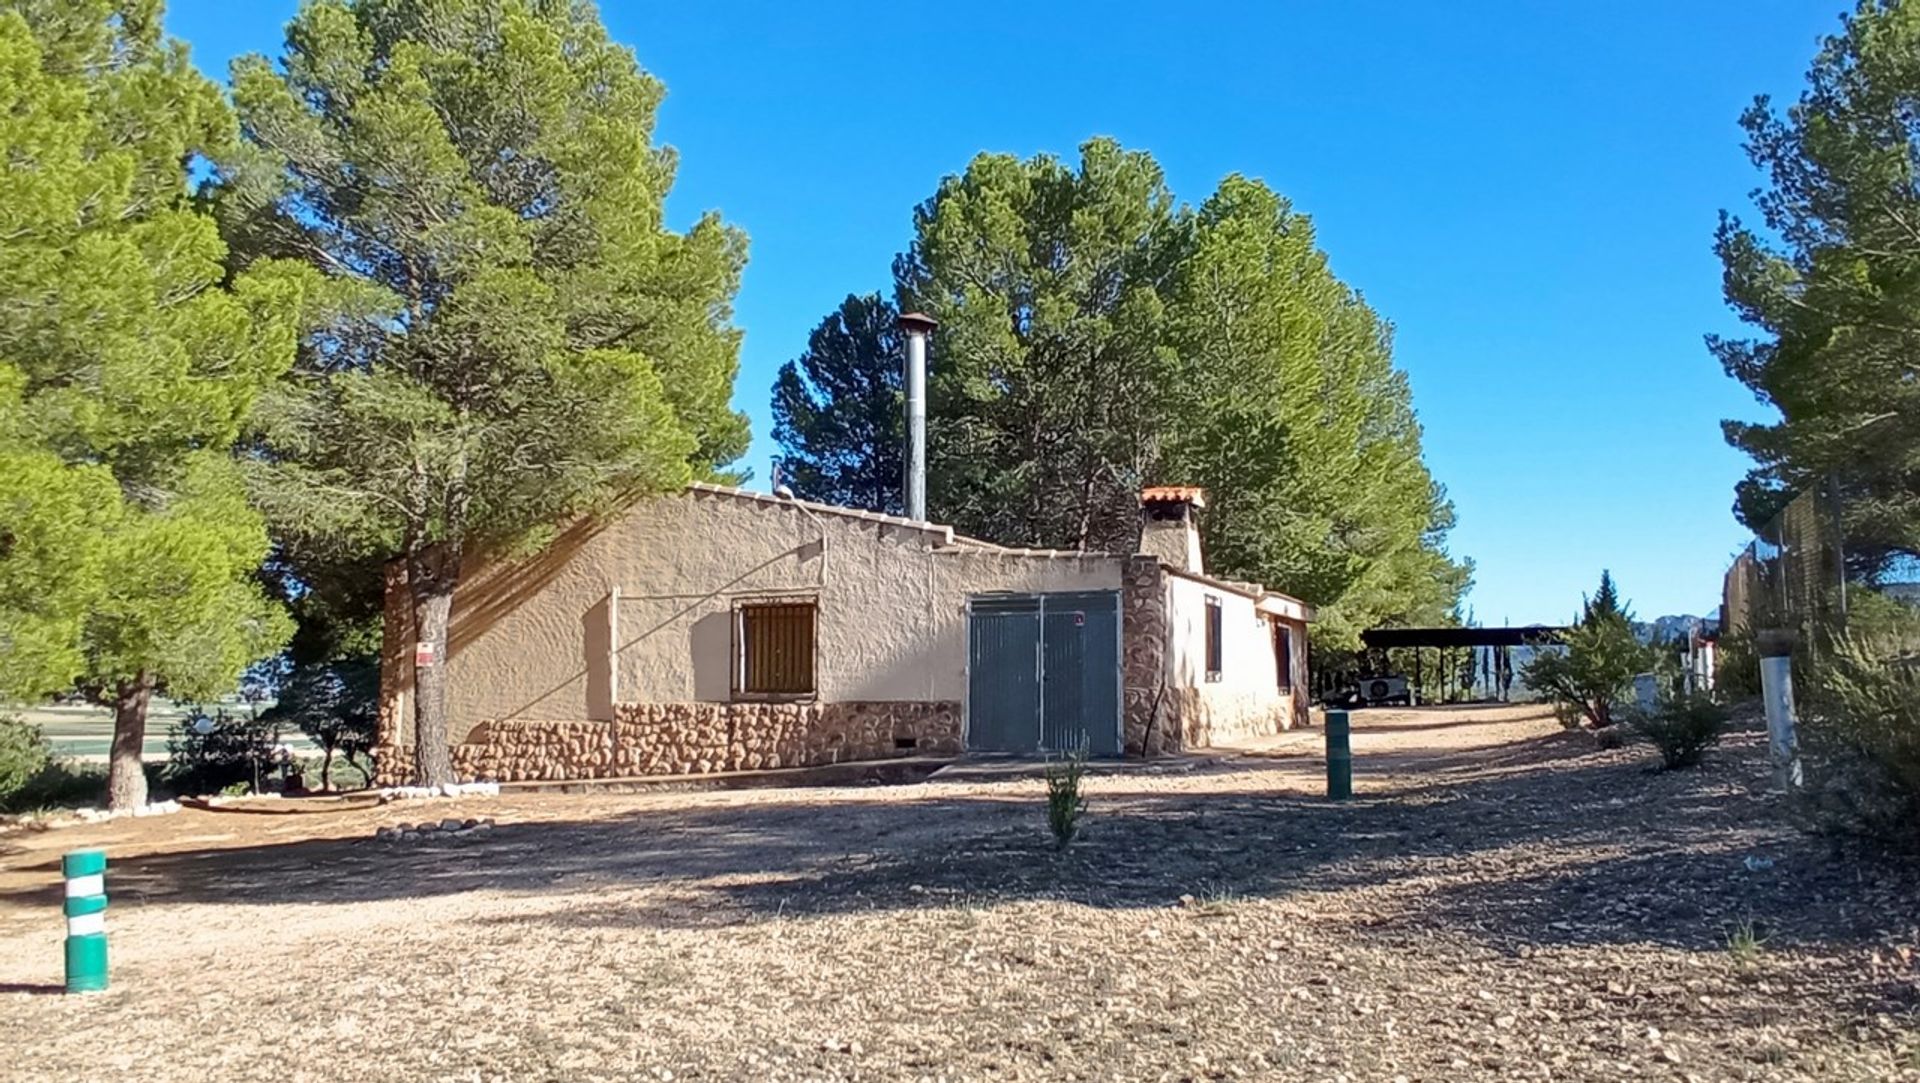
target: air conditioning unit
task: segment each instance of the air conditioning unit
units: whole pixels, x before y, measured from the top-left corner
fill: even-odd
[[[1395,703],[1410,704],[1410,700],[1407,678],[1398,674],[1362,678],[1358,683],[1360,696],[1367,705],[1375,705]]]

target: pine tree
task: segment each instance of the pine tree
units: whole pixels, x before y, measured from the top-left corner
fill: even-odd
[[[1047,154],[1023,161],[1004,155],[980,155],[915,211],[916,240],[895,266],[898,297],[941,322],[930,349],[929,414],[929,508],[931,517],[1003,543],[1087,549],[1130,549],[1134,540],[1137,491],[1155,478],[1160,425],[1173,357],[1166,340],[1164,290],[1184,249],[1188,226],[1151,155],[1124,150],[1108,139],[1085,144],[1076,169]]]
[[[999,542],[1126,551],[1137,540],[1137,492],[1146,483],[1200,484],[1209,491],[1210,510],[1202,525],[1209,568],[1297,593],[1320,608],[1315,642],[1350,649],[1369,625],[1447,622],[1472,571],[1444,550],[1454,511],[1421,460],[1421,435],[1405,376],[1393,367],[1389,327],[1331,271],[1307,221],[1262,183],[1230,176],[1196,212],[1178,205],[1151,156],[1096,139],[1083,147],[1077,169],[1055,159],[981,155],[916,211],[914,246],[895,263],[899,296],[937,318],[930,403],[930,507],[935,517]]]
[[[1195,215],[1192,251],[1182,259],[1169,296],[1168,320],[1179,369],[1164,391],[1174,417],[1161,440],[1166,474],[1209,489],[1211,506],[1204,533],[1211,564],[1298,594],[1320,607],[1313,638],[1323,646],[1353,648],[1368,626],[1446,624],[1467,584],[1471,565],[1454,563],[1443,548],[1454,510],[1422,461],[1421,433],[1405,375],[1392,365],[1390,328],[1352,289],[1332,274],[1309,221],[1266,184],[1236,175],[1226,178]]]
[[[904,348],[897,326],[898,308],[876,294],[850,295],[810,333],[807,352],[781,367],[772,390],[773,435],[783,452],[780,462],[784,482],[801,498],[889,513],[900,513],[903,506],[903,417],[902,388]]]
[[[423,784],[451,782],[443,660],[451,599],[467,559],[529,552],[571,517],[602,511],[621,498],[674,487],[736,458],[746,449],[745,420],[729,408],[740,335],[729,323],[746,240],[711,214],[682,234],[662,225],[676,159],[652,140],[662,87],[605,33],[590,5],[539,0],[310,0],[291,22],[280,67],[254,56],[234,65],[234,96],[252,154],[222,171],[220,208],[245,260],[274,255],[303,260],[325,279],[292,379],[263,408],[261,495],[283,540],[320,539],[316,552],[403,561],[415,638],[431,645],[436,663],[415,667],[415,768]]]
[[[1584,723],[1601,730],[1616,722],[1615,707],[1630,695],[1633,678],[1654,665],[1654,651],[1641,643],[1633,628],[1630,610],[1620,596],[1610,571],[1603,571],[1599,586],[1591,597],[1585,599],[1579,619],[1561,635],[1562,649],[1537,650],[1524,672],[1524,681],[1556,703],[1563,723],[1572,728]]]
[[[218,90],[189,65],[185,48],[161,36],[158,0],[9,0],[0,3],[0,142],[9,163],[0,183],[0,514],[0,674],[13,694],[42,694],[77,678],[109,699],[116,711],[109,770],[109,806],[127,809],[146,800],[141,758],[149,703],[156,690],[197,698],[226,692],[247,664],[279,648],[289,624],[251,579],[268,548],[262,520],[249,506],[231,452],[259,390],[288,366],[303,283],[291,268],[269,264],[227,281],[222,240],[190,189],[189,164],[233,146],[235,122]]]
[[[1600,620],[1619,619],[1631,622],[1630,614],[1619,597],[1617,586],[1609,570],[1603,570],[1601,580],[1594,594],[1584,602],[1582,623],[1592,623]]]
[[[1709,337],[1709,345],[1727,371],[1780,413],[1774,423],[1724,422],[1727,439],[1758,463],[1738,489],[1736,510],[1746,525],[1759,530],[1797,493],[1830,486],[1840,489],[1853,560],[1920,553],[1920,365],[1912,345],[1920,330],[1920,117],[1912,105],[1920,93],[1920,5],[1865,0],[1825,42],[1808,73],[1808,89],[1783,116],[1762,95],[1742,117],[1749,155],[1768,180],[1756,197],[1766,228],[1759,233],[1723,213],[1717,240],[1728,304],[1760,334],[1750,341]]]

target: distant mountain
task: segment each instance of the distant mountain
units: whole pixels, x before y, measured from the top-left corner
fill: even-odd
[[[1634,622],[1635,633],[1643,643],[1685,641],[1693,631],[1707,625],[1707,619],[1691,615],[1671,615],[1658,617],[1652,622]]]

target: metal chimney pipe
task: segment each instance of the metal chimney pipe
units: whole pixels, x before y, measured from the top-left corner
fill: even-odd
[[[904,501],[907,518],[922,521],[926,519],[926,354],[928,336],[938,323],[924,313],[912,312],[899,316],[898,327],[907,336],[904,381],[907,439],[904,486]]]

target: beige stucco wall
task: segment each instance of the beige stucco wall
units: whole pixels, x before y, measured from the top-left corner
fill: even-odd
[[[1166,575],[1168,638],[1168,684],[1185,746],[1202,747],[1243,737],[1274,734],[1305,721],[1305,623],[1262,612],[1253,598],[1173,573]],[[1222,667],[1218,679],[1209,679],[1206,667],[1206,615],[1208,598],[1218,598],[1222,612]],[[1281,692],[1272,635],[1275,620],[1293,629],[1292,686],[1298,693]]]
[[[963,701],[966,657],[965,603],[972,593],[1119,589],[1123,559],[1109,556],[1039,556],[948,544],[947,531],[816,512],[782,501],[696,489],[640,503],[603,527],[575,527],[531,560],[469,568],[454,598],[447,666],[450,730],[456,742],[481,721],[611,719],[614,703],[719,702],[731,697],[732,609],[739,601],[812,598],[818,602],[816,672],[819,701]],[[391,718],[405,718],[411,674],[403,664],[390,666],[386,708]],[[388,606],[388,658],[401,662],[411,639],[404,605]]]

